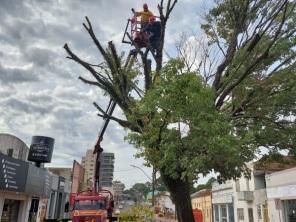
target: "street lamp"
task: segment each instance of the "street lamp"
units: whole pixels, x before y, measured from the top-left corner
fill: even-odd
[[[152,185],[152,206],[154,206],[154,199],[155,187],[156,175],[156,171],[154,167],[153,166],[152,178],[146,174],[146,173],[141,167],[133,165],[129,165],[131,166],[138,169],[142,171],[147,178],[151,181]]]
[[[141,167],[133,165],[130,165],[130,166],[138,169],[142,171],[147,178],[152,182],[152,179]]]

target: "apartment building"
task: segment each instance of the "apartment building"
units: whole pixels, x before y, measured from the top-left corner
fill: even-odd
[[[112,187],[113,176],[114,170],[114,153],[106,153],[102,152],[101,155],[100,160],[101,164],[100,169],[100,186],[103,187]],[[85,169],[84,182],[90,187],[93,183],[94,178],[95,174],[95,168],[96,154],[93,154],[93,150],[87,150],[86,154],[82,159],[81,164],[84,169]]]

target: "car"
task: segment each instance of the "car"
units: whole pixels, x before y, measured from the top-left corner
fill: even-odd
[[[123,209],[123,205],[119,205],[118,207],[119,209]]]

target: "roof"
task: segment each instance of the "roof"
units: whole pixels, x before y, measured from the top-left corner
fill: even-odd
[[[292,168],[296,166],[296,157],[292,156],[284,156],[278,155],[276,156],[265,156],[258,161],[254,163],[254,174],[257,175],[275,172],[283,170]]]
[[[191,198],[202,197],[211,195],[211,190],[209,189],[204,189],[202,190],[201,190],[192,194],[191,197]]]
[[[19,144],[23,145],[23,146],[28,148],[29,149],[25,142],[23,141],[19,138],[11,134],[5,133],[0,133],[0,137],[4,138],[6,138],[4,137],[9,138],[13,140],[19,141]]]

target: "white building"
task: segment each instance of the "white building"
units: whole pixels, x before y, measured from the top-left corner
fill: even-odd
[[[284,164],[279,162],[273,161],[262,162],[258,161],[258,162],[246,164],[250,171],[249,178],[244,176],[236,180],[227,181],[225,184],[214,183],[212,189],[213,217],[215,222],[228,222],[232,221],[241,222],[292,222],[296,221],[296,168],[285,170],[294,166],[293,163]],[[288,220],[289,214],[291,218],[294,216],[293,220]],[[283,211],[281,206],[285,206],[285,211]]]
[[[170,197],[170,193],[168,192],[160,192],[156,197],[156,201],[155,201],[157,206],[159,206],[161,211],[166,214],[167,213],[174,213],[175,211],[175,206]]]
[[[273,173],[266,175],[267,199],[268,197],[268,211],[270,222],[292,222],[296,221],[296,167]]]
[[[254,169],[254,164],[248,164],[248,166],[251,171],[249,178],[243,176],[237,180],[233,181],[234,185],[234,190],[235,190],[233,198],[234,198],[234,215],[235,221],[240,222],[245,222],[243,221],[252,222],[265,222],[268,218],[266,214],[267,210],[267,199],[265,185],[265,171],[258,170]]]
[[[233,198],[234,194],[233,181],[229,180],[222,184],[217,183],[219,182],[214,182],[212,185],[212,200],[213,208],[212,206],[213,212],[213,221],[216,222],[234,222],[234,213]]]

